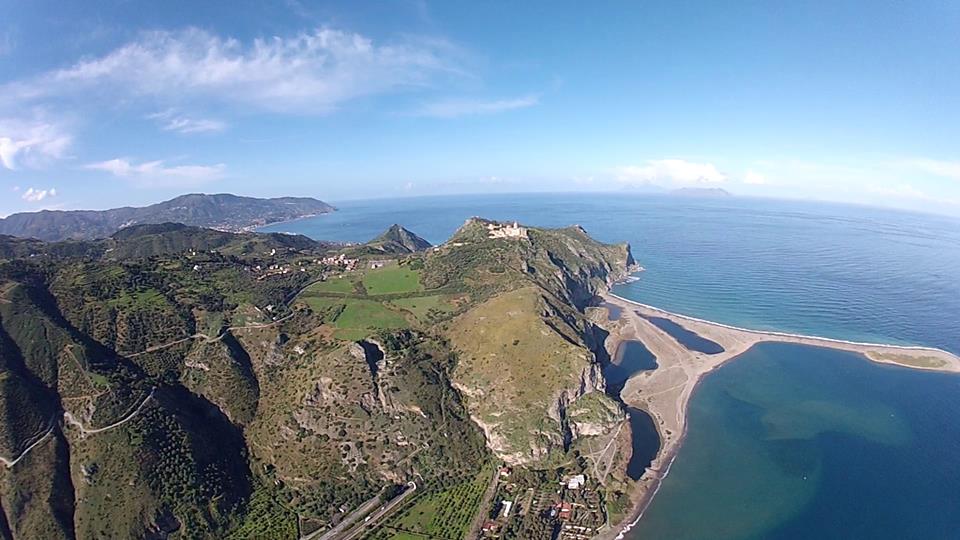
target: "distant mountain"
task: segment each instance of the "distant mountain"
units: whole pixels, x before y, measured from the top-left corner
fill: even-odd
[[[721,188],[694,188],[688,187],[686,188],[681,188],[670,191],[670,195],[687,197],[708,198],[724,198],[733,196],[731,193]]]
[[[388,230],[368,244],[373,247],[376,247],[387,253],[396,254],[412,253],[426,250],[433,246],[431,243],[412,232],[397,224],[393,224]]]
[[[139,224],[177,223],[234,232],[248,230],[267,224],[332,212],[336,209],[327,203],[311,198],[300,198],[288,197],[265,199],[238,196],[230,194],[188,194],[167,201],[144,207],[126,207],[100,211],[46,211],[14,214],[0,221],[0,234],[52,241],[71,239],[91,239],[108,237],[124,227]]]

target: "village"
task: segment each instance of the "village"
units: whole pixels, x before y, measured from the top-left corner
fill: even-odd
[[[500,471],[491,514],[481,528],[480,539],[511,539],[516,538],[554,540],[585,540],[593,537],[606,522],[601,495],[591,484],[585,474],[566,475],[558,482],[540,482],[523,473],[504,466]]]

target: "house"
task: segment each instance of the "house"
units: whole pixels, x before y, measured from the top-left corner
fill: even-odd
[[[572,490],[579,489],[584,485],[586,480],[585,475],[579,474],[570,478],[567,484],[567,488]]]
[[[488,234],[489,238],[527,238],[527,229],[515,222],[512,224],[505,225],[494,223],[487,224]]]
[[[501,504],[501,510],[500,517],[504,519],[508,518],[514,502],[505,500]]]

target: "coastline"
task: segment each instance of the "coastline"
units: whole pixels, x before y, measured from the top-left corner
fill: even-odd
[[[595,537],[601,540],[622,540],[640,521],[668,475],[687,433],[687,407],[692,396],[705,376],[722,365],[738,357],[758,343],[771,341],[837,349],[857,353],[872,362],[915,369],[953,373],[960,373],[960,357],[953,353],[932,347],[869,343],[782,332],[770,332],[741,328],[678,314],[621,297],[609,292],[601,296],[606,303],[620,308],[620,318],[606,323],[610,332],[605,347],[614,355],[624,341],[641,341],[657,357],[658,369],[639,373],[629,379],[620,394],[624,404],[643,410],[653,419],[661,444],[659,452],[638,481],[632,499],[634,508],[622,521]],[[662,317],[723,346],[724,352],[710,355],[689,350],[645,318],[651,316]]]
[[[242,228],[241,232],[267,233],[274,232],[281,234],[303,234],[301,233],[297,233],[278,231],[262,231],[263,228],[290,223],[312,218],[331,214],[339,210],[338,208],[334,207],[331,211],[299,216],[294,218],[276,221],[259,225],[253,225]]]

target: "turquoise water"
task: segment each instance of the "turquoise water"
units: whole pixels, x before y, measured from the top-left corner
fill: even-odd
[[[960,353],[960,219],[841,205],[741,198],[715,200],[617,194],[540,194],[419,198],[341,202],[337,213],[268,227],[264,230],[302,233],[318,239],[361,242],[375,237],[393,223],[399,223],[437,244],[447,238],[468,218],[476,215],[543,226],[583,225],[595,238],[609,242],[631,242],[636,259],[646,268],[635,282],[616,287],[617,294],[676,312],[745,327],[813,334],[842,339],[933,345]]]
[[[761,344],[706,378],[691,403],[687,438],[660,491],[629,539],[928,539],[957,539],[960,532],[960,377],[874,364],[852,353],[786,344]]]
[[[631,243],[638,262],[646,268],[637,281],[615,287],[619,295],[672,311],[739,326],[819,335],[841,339],[929,345],[960,353],[960,219],[847,206],[749,199],[701,200],[619,195],[538,195],[432,198],[342,203],[336,214],[273,226],[269,230],[303,233],[318,239],[365,242],[396,221],[434,242],[442,242],[467,218],[474,215],[544,226],[580,224],[601,241]],[[691,400],[689,434],[663,487],[630,539],[960,538],[960,377],[872,364],[854,354],[794,345],[765,343],[705,378]],[[631,414],[631,424],[652,443],[638,454],[632,473],[656,450],[647,415]]]

